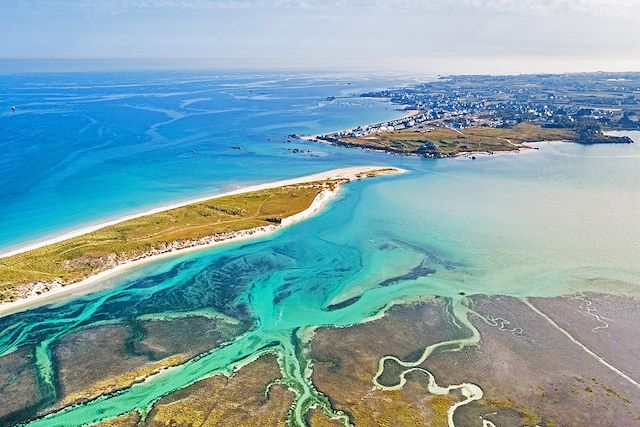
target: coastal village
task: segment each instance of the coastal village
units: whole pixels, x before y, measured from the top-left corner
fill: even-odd
[[[438,149],[438,142],[451,143],[449,135],[465,137],[468,129],[501,139],[514,137],[521,142],[534,142],[537,138],[530,132],[536,128],[541,141],[553,134],[553,130],[566,131],[567,139],[580,143],[630,143],[631,139],[607,136],[602,131],[640,129],[640,73],[584,73],[580,74],[501,76],[452,76],[408,87],[365,93],[361,97],[386,98],[401,106],[409,115],[398,119],[355,127],[309,138],[291,135],[298,138],[310,139],[337,145],[357,146],[361,148],[380,149],[380,144],[368,144],[377,139],[389,139],[389,135],[401,136],[400,141],[423,142],[419,148],[426,157],[449,156]],[[412,151],[387,145],[382,149],[399,154],[416,154]],[[526,124],[527,133],[522,136],[512,130],[526,128],[521,124]],[[507,141],[503,148],[510,149],[511,142]],[[512,132],[502,132],[507,128]]]
[[[499,76],[452,76],[414,86],[362,94],[363,97],[385,97],[396,103],[424,112],[425,120],[432,120],[450,128],[461,128],[475,126],[509,127],[525,121],[548,127],[568,127],[588,119],[608,129],[640,129],[640,73],[581,73],[579,74]]]
[[[382,132],[387,132],[398,131],[415,127],[430,120],[429,116],[423,112],[419,111],[413,111],[409,116],[385,122],[359,126],[355,128],[338,131],[333,133],[321,136],[318,138],[327,139],[338,139],[346,137],[361,137]],[[423,130],[428,131],[434,129],[431,127],[424,127]]]

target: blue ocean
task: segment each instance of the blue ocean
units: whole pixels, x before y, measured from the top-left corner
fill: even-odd
[[[387,101],[358,97],[363,91],[403,83],[384,79],[278,74],[200,74],[173,72],[117,73],[79,73],[4,75],[0,77],[0,214],[0,249],[5,249],[67,229],[199,195],[215,194],[231,187],[295,176],[370,161],[371,156],[322,146],[287,143],[287,134],[314,134],[402,116],[403,112]],[[375,161],[388,162],[383,156]],[[296,148],[304,152],[293,153]]]

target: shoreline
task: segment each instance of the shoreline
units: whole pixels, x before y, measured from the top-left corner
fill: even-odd
[[[259,184],[244,186],[228,191],[207,196],[203,196],[145,210],[138,213],[129,214],[110,220],[95,223],[67,231],[57,235],[20,246],[0,253],[0,259],[15,255],[86,234],[113,225],[130,220],[214,199],[222,197],[275,188],[284,186],[331,179],[352,179],[359,173],[365,173],[372,170],[390,168],[402,173],[402,169],[383,166],[354,166],[331,170],[303,176]]]
[[[390,121],[401,120],[405,120],[422,113],[422,110],[418,109],[405,109],[401,107],[410,107],[406,104],[395,104],[399,106],[395,111],[403,111],[407,113],[400,117],[384,122],[369,123],[363,126],[368,126],[379,125]],[[330,133],[311,135],[301,135],[295,134],[289,135],[297,139],[304,141],[324,142],[330,144],[329,142],[320,140],[319,137],[326,135],[343,132],[351,131],[359,127],[346,128],[338,130],[331,131]]]
[[[226,244],[230,244],[267,236],[306,219],[320,212],[328,203],[336,198],[340,191],[340,185],[334,190],[325,189],[319,192],[309,206],[301,212],[282,219],[281,223],[241,230],[222,235],[211,236],[212,241],[201,243],[195,241],[193,245],[156,254],[125,262],[114,267],[90,276],[78,282],[65,285],[59,283],[44,292],[30,295],[11,302],[0,303],[0,318],[56,301],[66,296],[74,296],[80,288],[90,292],[93,285],[148,263]],[[382,166],[364,166],[343,168],[285,180],[245,187],[229,192],[154,209],[91,226],[78,229],[32,245],[23,247],[11,253],[0,254],[0,258],[39,248],[125,221],[212,199],[290,185],[333,179],[345,179],[349,181],[361,179],[362,175],[378,170],[385,170],[378,175],[405,173],[404,169]]]
[[[554,140],[544,141],[526,142],[519,145],[516,149],[512,150],[482,151],[477,151],[459,152],[454,154],[443,156],[426,156],[414,153],[408,153],[390,151],[382,148],[378,149],[370,147],[335,143],[325,140],[319,139],[315,136],[304,136],[299,138],[300,140],[350,149],[356,149],[369,152],[384,154],[392,156],[431,159],[451,159],[508,155],[514,155],[538,150],[541,148],[537,144],[543,145],[550,143],[572,143],[571,141],[565,140]]]
[[[593,145],[608,144],[606,143],[583,143],[566,139],[562,140],[553,139],[549,140],[531,141],[523,142],[517,145],[512,143],[515,149],[511,150],[481,151],[464,151],[443,155],[427,156],[410,152],[396,152],[383,148],[376,148],[364,145],[351,144],[341,141],[333,141],[321,138],[322,135],[302,136],[297,135],[296,138],[302,141],[324,144],[342,148],[355,149],[395,156],[424,158],[429,159],[466,158],[472,158],[485,156],[504,155],[510,155],[538,150],[543,146],[549,144],[563,144],[567,143],[572,144]],[[624,132],[632,132],[636,130],[607,130],[602,133],[606,136],[625,136]],[[637,141],[629,137],[633,143]],[[335,133],[343,131],[336,131]]]

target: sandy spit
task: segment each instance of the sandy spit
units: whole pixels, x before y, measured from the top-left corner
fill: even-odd
[[[230,233],[222,239],[203,244],[198,244],[182,249],[174,250],[123,263],[111,269],[96,274],[76,283],[65,285],[60,284],[47,291],[10,302],[0,303],[0,317],[34,308],[55,301],[64,297],[85,293],[94,285],[144,264],[162,259],[217,246],[266,236],[283,228],[304,220],[317,213],[338,195],[338,189],[333,191],[327,189],[320,192],[307,209],[294,215],[284,218],[279,225],[269,225]],[[392,174],[405,172],[401,169],[382,166],[358,166],[338,169],[291,179],[244,187],[213,196],[194,199],[149,210],[135,214],[121,217],[117,219],[81,228],[0,254],[0,258],[11,256],[85,234],[109,226],[132,219],[204,201],[227,196],[297,184],[326,180],[339,179],[356,180],[362,174],[381,169],[389,169],[384,174]]]

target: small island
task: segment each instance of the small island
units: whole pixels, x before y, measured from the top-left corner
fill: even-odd
[[[92,281],[156,257],[192,248],[202,247],[267,234],[312,215],[336,195],[339,186],[352,180],[400,172],[400,169],[387,167],[351,167],[246,189],[120,221],[71,237],[47,242],[0,256],[0,308],[28,302],[72,284],[78,285]]]

